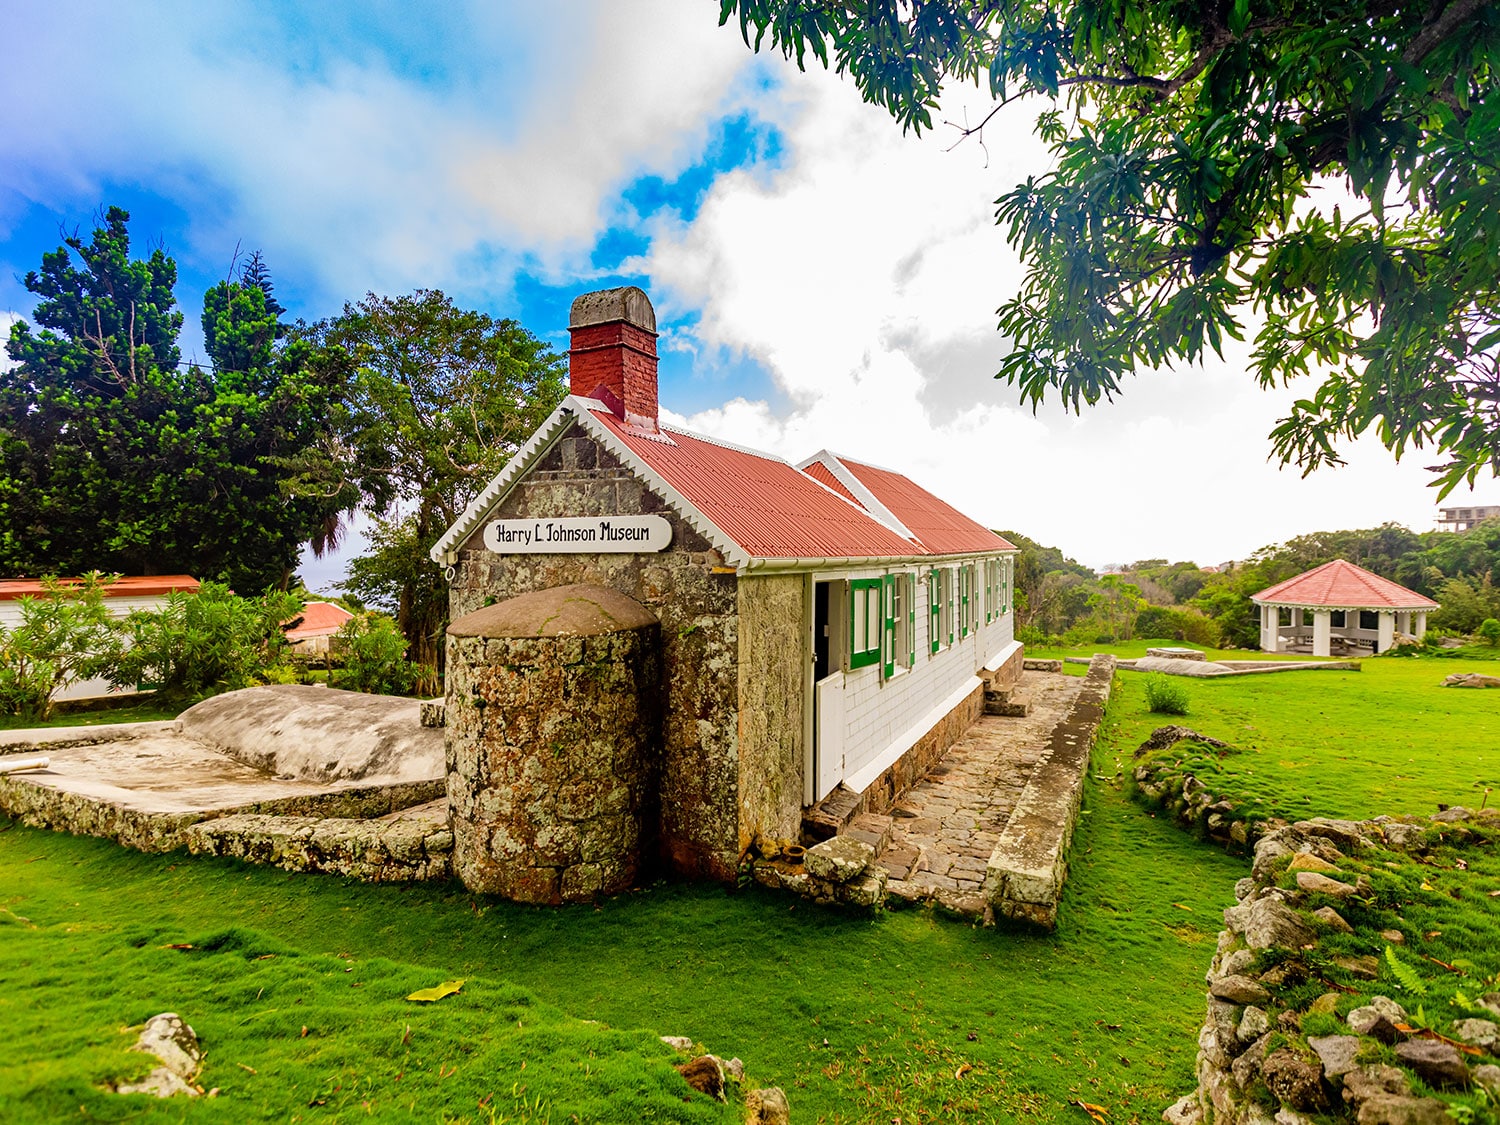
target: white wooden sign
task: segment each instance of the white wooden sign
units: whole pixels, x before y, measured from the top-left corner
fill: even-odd
[[[627,515],[622,516],[495,520],[486,525],[483,535],[484,547],[495,553],[635,553],[658,552],[670,545],[672,535],[671,523],[660,515]]]

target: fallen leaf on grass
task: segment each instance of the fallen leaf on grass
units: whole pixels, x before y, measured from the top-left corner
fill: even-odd
[[[1172,905],[1177,908],[1185,911],[1192,912],[1192,908],[1181,903],[1174,902]]]
[[[183,951],[190,951],[195,947],[191,944],[187,943],[172,943],[161,947],[165,949]]]
[[[252,1067],[242,1063],[236,1063],[237,1066],[243,1070],[253,1075],[258,1074],[258,1071]]]
[[[1478,1056],[1484,1053],[1480,1048],[1442,1035],[1430,1029],[1417,1027],[1403,1023],[1395,1023],[1395,1028],[1402,1033],[1418,1038],[1423,1038],[1448,1044],[1463,1053]]]
[[[964,1075],[973,1069],[971,1065],[966,1063],[961,1065],[955,1070],[954,1075],[955,1080],[961,1079]]]
[[[1102,1125],[1107,1125],[1107,1115],[1108,1111],[1105,1107],[1073,1098],[1068,1104],[1075,1106],[1084,1110],[1092,1120]]]
[[[461,980],[446,981],[434,987],[416,991],[406,997],[406,1000],[427,1003],[438,1001],[445,997],[459,992],[465,982]]]

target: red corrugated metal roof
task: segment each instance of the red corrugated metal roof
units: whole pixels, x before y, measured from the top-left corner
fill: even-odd
[[[925,552],[783,460],[727,446],[674,429],[662,431],[672,444],[633,431],[607,411],[593,410],[590,414],[751,557],[782,558],[911,557]]]
[[[160,596],[176,591],[193,592],[199,589],[199,580],[187,575],[167,575],[163,576],[128,576],[119,578],[105,587],[103,593],[105,598],[141,597]],[[32,579],[0,580],[0,600],[14,600],[27,596],[36,597],[45,595],[46,591],[41,581]],[[79,582],[75,577],[60,580],[64,586]]]
[[[801,471],[811,476],[844,496],[852,502],[859,504],[859,501],[825,464],[815,461],[804,467]]]
[[[323,602],[308,602],[299,615],[301,622],[296,628],[286,630],[285,635],[290,641],[295,641],[333,634],[353,617],[352,613],[335,604]]]
[[[1344,560],[1337,559],[1254,594],[1253,601],[1309,606],[1379,609],[1436,609],[1438,604],[1420,594]]]
[[[891,514],[916,535],[929,552],[936,554],[955,554],[1015,549],[1013,545],[901,474],[840,457],[839,461]]]

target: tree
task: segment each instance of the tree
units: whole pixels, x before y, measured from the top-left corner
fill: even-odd
[[[159,247],[146,259],[131,258],[127,211],[111,207],[88,243],[74,233],[24,281],[39,298],[31,324],[14,324],[6,350],[16,365],[0,375],[0,569],[23,574],[104,571],[143,574],[186,572],[256,591],[288,582],[302,543],[358,498],[353,488],[321,496],[288,497],[283,486],[292,474],[283,461],[319,440],[348,375],[339,353],[309,340],[287,338],[259,283],[221,282],[204,299],[203,326],[210,365],[183,364],[176,340],[183,320],[175,301],[176,263]]]
[[[332,440],[301,459],[298,490],[311,495],[341,495],[345,488],[357,488],[364,509],[377,516],[369,554],[352,564],[348,588],[366,601],[391,613],[409,643],[411,660],[432,670],[442,667],[442,632],[447,620],[447,586],[425,552],[555,407],[565,392],[563,359],[516,322],[458,308],[442,292],[421,290],[395,298],[371,295],[315,328],[313,334],[325,347],[352,355],[357,366]]]
[[[1500,111],[1495,88],[1500,49],[1500,10],[1485,0],[1439,0],[1416,6],[1385,0],[1226,0],[1209,4],[990,3],[985,0],[721,0],[721,24],[736,15],[745,42],[835,67],[909,130],[930,129],[940,87],[946,82],[985,82],[999,105],[1028,94],[1048,99],[1036,129],[1053,150],[1053,168],[1002,196],[997,215],[1028,267],[1024,283],[999,309],[999,327],[1011,344],[998,373],[1035,406],[1053,392],[1071,409],[1115,397],[1128,373],[1221,352],[1224,337],[1242,338],[1256,318],[1252,373],[1266,387],[1318,370],[1323,381],[1272,430],[1273,451],[1308,472],[1340,460],[1333,441],[1374,429],[1393,454],[1433,446],[1445,460],[1434,469],[1443,495],[1484,468],[1500,469]]]

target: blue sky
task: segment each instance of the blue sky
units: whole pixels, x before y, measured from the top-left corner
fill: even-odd
[[[1430,527],[1434,504],[1420,465],[1397,465],[1372,441],[1350,445],[1350,468],[1304,480],[1267,462],[1267,432],[1306,385],[1260,393],[1234,351],[1200,368],[1143,375],[1117,404],[1072,416],[1049,406],[1034,415],[991,378],[1003,353],[993,311],[1019,284],[1022,268],[993,223],[993,199],[1022,178],[1046,171],[1049,157],[1030,134],[1033,106],[1008,106],[978,143],[953,146],[953,130],[908,137],[839,78],[750,54],[733,29],[717,27],[717,0],[307,4],[160,0],[154,4],[12,0],[6,8],[7,63],[0,71],[0,328],[32,307],[19,278],[59,242],[59,227],[85,229],[105,204],[128,207],[138,248],[162,241],[179,261],[186,352],[198,349],[202,291],[229,272],[235,251],[262,250],[291,314],[316,319],[365,294],[440,288],[462,304],[514,318],[563,349],[568,307],[578,292],[628,281],[648,290],[662,326],[661,401],[679,423],[795,459],[824,447],[901,470],[991,526],[1020,530],[1097,565],[1163,555],[1214,564],[1303,531],[1396,521]],[[976,89],[947,91],[937,120],[979,120],[989,105]],[[335,581],[337,565],[311,577]]]

